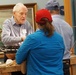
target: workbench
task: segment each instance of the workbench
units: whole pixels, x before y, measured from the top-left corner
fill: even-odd
[[[0,65],[0,75],[11,75],[11,72],[15,72],[20,71],[24,74],[26,73],[26,68],[25,70],[26,66],[26,61],[25,61],[20,65],[16,64],[16,61],[15,64],[10,66],[6,66],[6,64],[4,64]]]
[[[11,72],[21,71],[21,65],[17,65],[16,63],[16,65],[6,66],[3,64],[5,66],[0,66],[0,75],[11,75]]]
[[[11,71],[12,72],[20,71],[24,73],[27,72],[25,70],[27,69],[23,66],[27,66],[23,64],[27,63],[25,61],[24,63],[20,65],[16,64],[11,66],[0,67],[0,75],[11,75]],[[71,55],[70,62],[70,75],[76,75],[76,55]]]

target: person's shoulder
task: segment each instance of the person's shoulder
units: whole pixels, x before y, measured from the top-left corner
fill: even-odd
[[[66,28],[72,28],[70,24],[64,20],[63,21],[65,27],[66,25]]]
[[[32,43],[32,41],[36,41],[37,39],[35,35],[35,31],[34,33],[27,35],[26,40],[30,40]]]
[[[9,18],[5,20],[4,23],[10,23],[11,22],[11,18]]]
[[[7,19],[3,22],[3,26],[8,27],[12,27],[10,26],[14,24],[13,18],[12,17]]]
[[[36,34],[38,33],[34,32],[32,34],[26,35],[31,38],[36,37]]]
[[[28,35],[29,38],[34,39],[36,40],[37,38],[38,40],[40,35],[38,34],[40,34],[39,31],[38,30],[32,33],[33,34]]]
[[[56,38],[64,38],[60,35],[62,34],[57,33],[59,32],[54,31],[54,36],[55,34]]]

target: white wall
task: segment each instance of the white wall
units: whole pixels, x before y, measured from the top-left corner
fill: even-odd
[[[24,3],[31,3],[29,2],[34,3],[32,2],[37,3],[38,7],[38,9],[46,7],[45,6],[45,5],[48,0],[24,0]],[[62,0],[56,0],[58,1],[60,5],[64,5],[64,1]]]
[[[46,3],[48,0],[0,0],[0,5],[4,5],[15,4],[19,2],[26,3],[37,3],[38,7],[38,9],[43,8],[44,8]],[[63,6],[63,0],[58,0],[61,6],[62,4]]]
[[[0,5],[4,5],[15,4],[19,2],[26,3],[37,3],[37,8],[39,9],[44,8],[46,3],[48,0],[0,0]],[[63,5],[64,5],[64,0],[56,0],[59,2],[60,6]],[[64,19],[64,16],[61,17]]]
[[[0,0],[0,5],[4,5],[15,4],[19,2],[22,2],[23,4],[24,0]]]

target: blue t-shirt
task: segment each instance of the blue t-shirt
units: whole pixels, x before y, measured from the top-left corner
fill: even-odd
[[[16,61],[19,65],[20,64],[25,60],[27,61],[27,68],[26,66],[27,70],[27,75],[63,75],[63,63],[62,63],[64,51],[65,49],[63,39],[60,34],[56,33],[58,32],[54,32],[54,34],[50,37],[46,37],[43,31],[41,30],[37,30],[37,31],[30,35],[28,35],[26,39],[23,43],[18,50],[16,54]]]

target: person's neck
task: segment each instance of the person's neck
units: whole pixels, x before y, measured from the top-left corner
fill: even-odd
[[[57,12],[55,13],[51,13],[51,15],[57,15],[61,14]]]
[[[58,11],[53,10],[51,13],[51,15],[59,15],[61,13]]]

